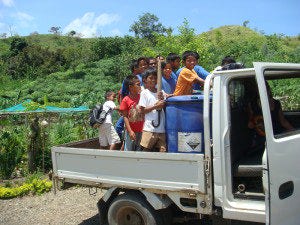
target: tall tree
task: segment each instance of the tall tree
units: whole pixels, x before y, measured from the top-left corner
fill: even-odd
[[[49,32],[55,34],[56,35],[60,35],[60,31],[61,27],[57,26],[56,27],[54,26],[50,28]]]
[[[195,29],[190,27],[189,24],[188,20],[185,17],[182,25],[178,27],[178,29],[181,35],[181,40],[182,38],[183,42],[188,42],[192,41],[192,40],[195,36]]]
[[[172,32],[172,28],[167,28],[164,26],[159,22],[159,18],[153,14],[147,13],[146,13],[141,16],[139,16],[139,20],[134,22],[131,26],[129,32],[134,32],[136,37],[146,38],[150,40],[154,40],[155,34],[167,34]]]
[[[76,35],[76,31],[73,30],[69,32],[66,34],[70,37],[72,37]]]
[[[248,20],[247,20],[243,22],[243,26],[246,27],[247,27],[250,21]]]
[[[7,33],[4,33],[0,34],[0,39],[4,39],[7,38]]]

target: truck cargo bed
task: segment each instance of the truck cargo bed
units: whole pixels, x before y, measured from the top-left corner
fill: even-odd
[[[91,139],[89,140],[72,143],[52,148],[53,171],[56,178],[63,179],[67,182],[84,184],[94,186],[106,188],[116,186],[121,187],[138,189],[143,188],[150,189],[154,189],[161,192],[168,191],[183,191],[194,192],[199,194],[207,192],[205,191],[204,154],[167,153],[149,152],[130,152],[106,150],[97,149],[97,139]]]

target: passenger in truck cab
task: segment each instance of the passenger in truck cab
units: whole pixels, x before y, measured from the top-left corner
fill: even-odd
[[[129,91],[129,95],[125,96],[120,105],[120,110],[123,116],[126,130],[125,135],[125,140],[124,151],[136,151],[140,150],[140,142],[143,128],[144,120],[143,115],[139,113],[138,107],[138,103],[140,99],[141,88],[139,79],[135,75],[131,75],[126,77],[126,87]]]
[[[204,80],[198,76],[194,69],[194,68],[197,63],[197,58],[195,53],[191,51],[187,51],[183,53],[182,58],[183,62],[185,66],[182,70],[179,75],[174,93],[175,96],[184,95],[189,95],[193,93],[193,84],[198,83],[202,86],[204,85]]]
[[[156,148],[160,152],[166,152],[165,122],[164,108],[165,104],[164,99],[163,92],[157,93],[156,85],[157,83],[157,70],[152,68],[148,68],[150,69],[146,70],[143,76],[143,80],[145,85],[145,89],[141,92],[141,96],[139,102],[140,112],[145,115],[145,119],[142,136],[141,143],[142,151],[156,151]]]
[[[284,116],[281,105],[280,101],[273,98],[273,93],[272,95],[271,89],[268,83],[266,81],[266,85],[270,109],[274,134],[278,134],[286,131],[290,131],[294,130],[294,128]],[[249,108],[248,112],[250,112],[250,118],[252,118],[249,123],[248,126],[250,128],[256,128],[258,133],[260,133],[262,137],[263,136],[265,135],[262,114],[261,104],[259,100],[258,94],[257,90],[255,96],[251,98],[255,99],[251,101],[248,107]]]
[[[272,95],[271,89],[268,83],[266,83],[267,92],[268,96],[269,104],[271,113],[272,123],[274,135],[279,134],[283,132],[293,131],[295,129],[294,128],[284,116],[281,105],[280,101],[273,98],[273,93]]]
[[[255,81],[254,80],[250,80],[249,82],[248,80],[246,87],[247,97],[245,101],[246,103],[246,112],[248,115],[248,125],[250,138],[251,140],[248,153],[251,154],[259,151],[262,152],[265,146],[265,134],[264,125],[261,106],[257,85]]]

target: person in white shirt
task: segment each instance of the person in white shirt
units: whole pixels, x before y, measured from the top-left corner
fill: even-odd
[[[106,149],[115,150],[121,142],[119,137],[113,125],[112,120],[112,116],[113,110],[117,110],[120,108],[119,107],[115,105],[114,101],[116,97],[116,94],[112,91],[107,91],[105,95],[106,101],[103,105],[103,110],[107,113],[106,116],[105,121],[100,125],[99,130],[99,137],[100,149]]]
[[[156,85],[157,83],[157,73],[156,69],[151,68],[146,70],[143,76],[143,80],[145,88],[141,93],[139,102],[140,112],[145,115],[145,118],[143,130],[140,146],[142,147],[142,151],[155,151],[156,149],[161,152],[166,152],[165,122],[164,107],[165,103],[164,101],[163,92],[157,93]]]

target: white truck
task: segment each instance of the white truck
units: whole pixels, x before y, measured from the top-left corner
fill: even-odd
[[[63,145],[52,148],[53,172],[54,187],[60,179],[67,182],[87,185],[107,190],[98,203],[101,225],[107,222],[111,225],[143,224],[150,225],[169,224],[173,217],[192,218],[221,218],[229,221],[233,220],[246,221],[276,225],[293,225],[300,224],[300,114],[299,108],[300,74],[300,64],[262,63],[254,63],[254,68],[222,71],[218,71],[209,75],[205,81],[203,110],[204,146],[202,153],[186,153],[132,152],[100,150],[97,138]],[[248,128],[248,114],[246,109],[252,96],[257,96],[258,104],[262,111],[263,128],[265,135],[263,145],[258,149],[250,151],[253,143],[253,131]],[[276,132],[266,87],[267,82],[283,89],[282,94],[277,94],[280,99],[284,115],[294,129],[289,131]],[[290,88],[296,86],[299,91],[290,96]]]

